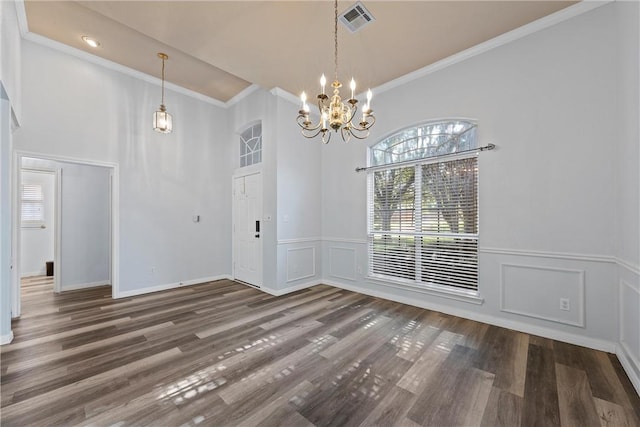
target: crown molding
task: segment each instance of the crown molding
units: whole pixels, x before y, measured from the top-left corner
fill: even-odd
[[[162,82],[161,79],[155,77],[89,53],[31,32],[27,32],[22,38],[26,40],[78,58],[103,67],[138,79],[154,85],[161,86]],[[165,81],[165,89],[193,98],[212,105],[223,108],[227,108],[227,104],[219,100],[207,96],[175,84]]]
[[[300,102],[300,98],[289,92],[283,89],[278,87],[275,87],[269,92],[273,95],[281,98],[294,104],[299,104]]]
[[[613,2],[614,0],[583,0],[583,1],[508,32],[472,47],[415,71],[383,84],[372,90],[377,94],[387,91],[433,73],[496,48],[507,44],[580,15]]]
[[[236,104],[260,88],[257,84],[252,84],[237,94],[228,101],[225,104],[226,107],[230,107]]]
[[[23,37],[29,32],[25,5],[24,0],[15,0],[14,5],[15,3],[18,24],[19,30],[22,37]]]

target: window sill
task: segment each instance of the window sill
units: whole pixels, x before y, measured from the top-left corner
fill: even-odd
[[[398,289],[409,290],[425,294],[454,300],[482,306],[484,299],[478,292],[468,291],[459,291],[448,289],[434,285],[417,285],[400,281],[394,281],[390,279],[372,275],[367,275],[366,279],[381,285]]]
[[[43,223],[30,223],[24,224],[25,223],[21,224],[21,228],[26,229],[45,229],[46,227],[47,226]]]

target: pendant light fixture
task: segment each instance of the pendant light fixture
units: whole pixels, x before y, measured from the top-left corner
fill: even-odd
[[[158,111],[154,112],[153,117],[153,129],[158,132],[163,133],[172,133],[172,116],[166,110],[164,103],[164,92],[165,70],[165,62],[168,58],[168,55],[164,53],[158,53],[157,55],[162,61],[162,93],[161,104]]]
[[[338,79],[338,1],[334,1],[334,80],[332,84],[333,94],[330,98],[325,93],[326,78],[323,73],[320,80],[321,93],[317,95],[320,118],[317,124],[313,124],[309,116],[310,112],[305,91],[301,95],[302,104],[297,118],[297,122],[301,128],[302,135],[309,139],[320,135],[324,144],[328,143],[331,137],[331,130],[336,132],[340,131],[343,141],[348,142],[351,136],[361,140],[369,136],[369,130],[375,121],[371,107],[372,90],[367,90],[367,102],[363,109],[360,117],[356,117],[358,100],[354,98],[356,85],[354,78],[350,81],[351,97],[346,103],[341,100],[340,93],[341,84]]]

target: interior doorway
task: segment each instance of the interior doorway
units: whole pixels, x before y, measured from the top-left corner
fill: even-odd
[[[235,177],[233,185],[233,268],[234,279],[260,288],[262,284],[262,253],[263,249],[261,229],[262,213],[262,177],[260,172],[248,175]]]
[[[114,298],[118,295],[117,253],[118,231],[117,223],[118,195],[117,191],[118,165],[73,159],[16,152],[13,192],[13,232],[14,273],[12,283],[12,317],[19,317],[22,311],[20,302],[23,292],[45,292],[47,288],[52,286],[55,293],[102,286],[111,286],[111,293]],[[53,234],[53,247],[36,246],[36,242],[44,243],[47,239],[40,239],[49,232]],[[39,178],[37,174],[53,176],[53,192],[49,183],[40,179],[42,188],[38,188]],[[42,190],[43,216],[38,216],[39,190]]]
[[[21,232],[20,251],[20,274],[21,292],[33,293],[52,292],[57,288],[54,276],[56,227],[58,211],[57,197],[58,179],[56,170],[36,167],[30,167],[31,159],[25,158],[21,164],[19,193],[20,205],[19,219]]]

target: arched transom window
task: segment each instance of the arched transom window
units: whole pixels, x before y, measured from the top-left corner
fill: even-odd
[[[261,162],[262,158],[262,127],[260,122],[249,127],[240,134],[240,167],[250,166]]]
[[[394,164],[407,161],[423,159],[443,155],[456,153],[476,148],[476,126],[473,122],[458,120],[447,120],[430,122],[417,126],[404,129],[392,135],[372,146],[371,151],[370,164],[373,166]]]
[[[424,287],[436,287],[443,290],[476,294],[478,289],[478,179],[476,126],[474,122],[459,120],[442,120],[404,129],[370,147],[368,175],[368,220],[369,276]]]

